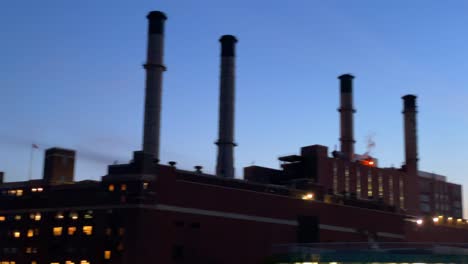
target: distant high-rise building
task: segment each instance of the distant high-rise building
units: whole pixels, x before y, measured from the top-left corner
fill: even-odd
[[[75,156],[75,151],[61,148],[55,148],[46,149],[45,153],[44,172],[43,178],[45,182],[49,184],[61,184],[72,183],[74,180]]]

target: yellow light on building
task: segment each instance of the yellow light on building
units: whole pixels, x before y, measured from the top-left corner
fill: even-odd
[[[22,196],[23,194],[23,190],[22,189],[18,189],[17,191],[16,189],[16,196]]]
[[[32,188],[31,191],[33,192],[37,192],[37,188]]]
[[[68,260],[64,263],[67,264],[75,264],[75,262]]]
[[[60,236],[62,235],[63,227],[53,227],[53,235],[56,236]]]
[[[92,235],[93,227],[91,226],[83,226],[83,230],[82,228],[84,234],[88,235],[88,236]]]
[[[115,186],[112,184],[111,183],[108,187],[108,191],[113,192],[115,190]]]
[[[457,222],[460,223],[464,220],[461,219],[457,219]]]
[[[21,237],[21,233],[19,231],[15,231],[14,230],[13,235],[15,238],[20,238]]]
[[[63,219],[64,217],[64,216],[62,212],[58,212],[55,217],[57,219]]]
[[[104,259],[106,259],[107,260],[111,258],[111,251],[110,250],[106,250],[105,252],[104,250]]]
[[[81,259],[80,264],[90,264],[90,262],[86,260],[82,260]]]
[[[312,193],[308,193],[302,196],[303,201],[304,200],[312,200],[314,198],[314,194]]]
[[[71,219],[76,220],[78,219],[78,213],[74,212],[71,212],[69,216],[70,216]]]
[[[6,217],[4,216],[0,216],[0,222],[2,222],[6,220]]]
[[[122,184],[121,187],[121,191],[126,191],[127,189],[127,185],[126,184]]]
[[[28,229],[27,233],[27,237],[33,237],[34,235],[34,230],[32,229]]]
[[[31,261],[31,264],[37,264],[37,261]]]
[[[14,219],[18,221],[22,219],[22,216],[20,215],[15,215]]]
[[[74,235],[77,229],[75,228],[77,227],[75,227],[71,226],[73,227],[68,227],[68,235]]]
[[[433,221],[434,223],[438,223],[439,222],[439,218],[435,217],[434,216]]]

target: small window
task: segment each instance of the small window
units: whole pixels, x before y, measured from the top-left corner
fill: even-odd
[[[126,191],[127,189],[127,185],[126,184],[122,184],[121,187],[121,191]]]
[[[172,256],[173,260],[182,260],[184,257],[184,250],[183,246],[179,245],[174,245],[172,249]]]
[[[64,214],[62,212],[58,212],[55,217],[57,219],[63,219],[64,218]]]
[[[56,236],[61,236],[62,234],[63,228],[61,227],[53,227],[53,235]]]
[[[83,233],[89,236],[92,235],[93,227],[91,226],[83,226]]]
[[[32,229],[28,229],[27,233],[27,237],[31,238],[32,237],[34,236],[34,230]]]
[[[108,191],[113,192],[115,190],[115,186],[112,184],[111,183],[108,187]]]
[[[14,231],[13,233],[13,237],[16,238],[20,238],[21,236],[21,232],[19,231]]]
[[[176,221],[175,220],[174,225],[178,227],[183,227],[184,226],[184,222],[180,221]]]
[[[37,212],[38,213],[31,213],[30,215],[30,219],[36,221],[40,221],[42,216],[41,217],[41,213]]]
[[[149,183],[148,182],[144,182],[143,184],[143,188],[144,190],[148,189]]]
[[[77,228],[76,230],[76,227],[72,226],[70,227],[68,227],[68,235],[73,236],[76,232]]]
[[[111,251],[110,250],[106,250],[105,252],[104,250],[104,259],[106,259],[107,260],[111,258]]]
[[[21,220],[22,218],[22,216],[20,215],[15,215],[14,219],[17,221]]]
[[[0,222],[4,222],[6,219],[6,217],[4,216],[0,216]]]
[[[76,212],[71,212],[69,215],[70,218],[74,220],[77,220],[78,218],[78,213]]]

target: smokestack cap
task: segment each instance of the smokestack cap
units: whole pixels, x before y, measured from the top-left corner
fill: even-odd
[[[338,78],[338,79],[343,80],[351,80],[355,78],[353,75],[349,74],[342,74],[344,75],[340,75]]]
[[[164,33],[164,23],[166,19],[167,21],[167,17],[163,12],[157,11],[151,11],[147,16],[148,21],[149,19],[149,23],[148,34],[159,34],[163,35]]]
[[[232,35],[224,35],[220,38],[221,46],[222,44],[221,55],[223,57],[234,57],[235,55],[235,45],[237,42],[238,41],[236,37]]]
[[[406,95],[401,98],[404,100],[404,110],[415,110],[416,108],[416,100],[417,96],[413,95]]]
[[[354,78],[354,76],[350,74],[343,74],[338,77],[339,80],[340,78],[340,87],[341,93],[352,93],[352,85],[353,87],[352,81]]]

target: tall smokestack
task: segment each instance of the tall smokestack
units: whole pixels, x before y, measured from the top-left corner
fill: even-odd
[[[220,86],[219,109],[219,138],[216,143],[218,146],[218,151],[216,173],[217,176],[229,178],[234,178],[234,163],[233,150],[236,145],[234,142],[234,114],[235,92],[235,44],[237,43],[237,39],[231,35],[225,35],[220,38],[221,46],[221,63]]]
[[[164,23],[167,18],[164,13],[157,11],[152,11],[147,16],[149,24],[148,31],[147,61],[144,65],[146,72],[146,82],[145,101],[144,120],[143,153],[151,155],[156,159],[159,159],[159,152],[161,107],[162,87],[162,76],[166,68],[163,63],[164,33]]]
[[[403,112],[404,118],[404,126],[405,148],[405,170],[407,175],[404,186],[405,192],[405,208],[411,213],[417,214],[419,210],[418,199],[409,199],[409,193],[417,192],[418,188],[418,164],[417,141],[417,123],[416,116],[417,112],[416,99],[417,97],[414,95],[406,95],[402,97],[404,104],[404,108]]]
[[[340,107],[338,110],[340,113],[340,123],[341,135],[340,139],[341,145],[341,151],[346,159],[352,160],[354,155],[354,144],[355,142],[353,134],[353,114],[355,113],[355,109],[353,109],[353,82],[354,76],[349,74],[345,74],[338,77],[340,80]]]

